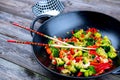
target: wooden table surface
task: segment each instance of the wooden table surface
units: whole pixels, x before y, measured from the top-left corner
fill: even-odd
[[[47,74],[47,73],[39,64],[33,55],[32,47],[29,45],[21,45],[9,43],[6,42],[6,40],[11,39],[23,40],[32,41],[32,38],[29,32],[20,28],[15,27],[8,22],[13,21],[14,21],[22,25],[27,26],[29,27],[31,23],[34,19],[36,16],[32,13],[32,9],[31,8],[36,2],[36,0],[4,0],[0,0],[0,80],[50,80],[51,74]],[[120,0],[59,0],[62,1],[65,6],[64,13],[72,11],[84,10],[91,11],[96,11],[104,13],[113,17],[119,20],[120,22]],[[110,74],[103,77],[99,78],[99,80],[120,80],[120,75],[116,75]],[[35,26],[39,27],[41,24],[39,23]],[[37,0],[38,1],[40,0]]]

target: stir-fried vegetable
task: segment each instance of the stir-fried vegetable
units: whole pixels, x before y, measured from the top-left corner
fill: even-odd
[[[57,66],[61,66],[64,65],[64,61],[60,58],[55,58],[56,62],[57,62]]]
[[[59,57],[59,49],[58,48],[50,47],[51,53],[52,51],[52,56],[55,57]]]
[[[106,36],[102,36],[102,34],[95,28],[90,28],[86,31],[82,29],[78,30],[72,31],[73,35],[70,39],[66,38],[65,39],[59,38],[61,41],[65,42],[74,46],[80,46],[90,48],[97,48],[94,50],[85,50],[69,48],[52,47],[46,46],[46,50],[49,55],[53,65],[55,65],[57,70],[61,73],[67,75],[78,76],[78,77],[82,76],[87,77],[91,76],[95,76],[99,75],[103,73],[107,70],[112,69],[113,64],[112,59],[114,59],[117,55],[115,48],[113,47],[111,42],[109,38]],[[65,45],[51,40],[47,43],[50,44],[56,44]]]

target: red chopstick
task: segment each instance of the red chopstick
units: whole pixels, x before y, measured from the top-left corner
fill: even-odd
[[[48,46],[48,44],[39,43],[35,42],[25,41],[13,40],[7,40],[7,42],[15,43],[26,44],[36,45],[41,46]]]
[[[26,41],[13,40],[7,40],[7,42],[16,43],[24,44],[28,44],[40,46],[49,46],[56,47],[69,48],[74,48],[84,50],[84,49],[88,49],[89,50],[90,49],[95,50],[97,48],[89,48],[78,46],[67,46],[54,44],[47,44],[34,42]]]
[[[37,31],[24,26],[17,24],[19,23],[13,22],[9,22],[12,24],[16,26],[27,30],[35,33],[39,35],[47,38],[61,43],[69,46],[73,46],[65,42],[63,42],[55,38],[49,36]]]

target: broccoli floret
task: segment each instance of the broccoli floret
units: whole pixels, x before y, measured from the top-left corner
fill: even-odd
[[[112,46],[110,46],[110,51],[108,53],[108,57],[112,59],[116,57],[117,55],[115,48]]]
[[[82,34],[84,32],[83,29],[80,29],[79,31],[73,34],[74,37],[79,38],[80,38],[80,34]]]
[[[87,77],[89,76],[89,70],[87,70],[84,72],[84,76]]]
[[[111,44],[111,43],[108,37],[107,36],[103,36],[105,37],[103,38],[101,46],[110,46]]]
[[[83,63],[86,64],[89,62],[89,59],[86,57],[83,58]]]
[[[98,49],[96,50],[99,55],[106,58],[108,57],[106,52],[105,51],[101,46],[100,48],[96,48]]]
[[[86,69],[82,69],[84,68],[80,69],[80,72],[86,72]]]
[[[108,57],[112,59],[116,57],[118,55],[114,52],[108,52]]]
[[[53,40],[49,40],[48,43],[49,44],[54,44],[54,41]]]
[[[66,74],[71,74],[70,70],[67,69],[63,69],[62,68],[61,73]]]
[[[80,64],[73,61],[71,61],[71,65],[66,65],[65,63],[64,68],[65,68],[72,72],[72,73],[76,73],[78,69],[75,67],[80,66]]]
[[[60,58],[55,58],[56,62],[57,62],[57,66],[63,66],[64,65],[64,61]]]
[[[115,52],[116,51],[114,47],[112,46],[110,46],[110,51],[113,52],[111,51]]]
[[[90,66],[86,69],[80,69],[80,72],[83,72],[85,77],[91,76],[96,73],[95,68],[92,66]]]
[[[85,35],[85,39],[89,38],[92,33],[90,32],[89,32]]]
[[[80,69],[80,72],[83,72],[85,77],[88,77],[89,75],[89,70],[85,69]]]
[[[95,66],[89,66],[89,70],[91,74],[91,75],[96,73],[96,71],[94,67]]]
[[[100,38],[102,36],[101,33],[97,32],[94,34],[95,37]]]
[[[110,41],[108,37],[106,36],[104,36],[103,39],[108,42],[110,43]]]
[[[83,57],[88,57],[88,52],[84,52],[83,55]]]
[[[81,41],[83,42],[78,41],[74,44],[77,46],[86,46],[87,41],[85,40]]]
[[[54,47],[50,47],[51,53],[52,51],[52,56],[55,57],[59,57],[59,49]]]
[[[82,51],[80,50],[74,54],[73,57],[78,57],[82,55]]]
[[[91,76],[96,73],[96,72],[93,66],[89,66],[88,70],[85,71],[84,74],[85,77]]]
[[[73,66],[75,65],[71,65],[69,68],[69,69],[72,73],[76,73],[77,71],[75,67]]]
[[[77,72],[77,70],[74,65],[66,65],[65,63],[64,68],[69,70],[70,72],[75,73]]]
[[[86,46],[94,45],[95,41],[93,38],[87,38],[86,41],[87,41]]]
[[[67,57],[68,56],[66,56],[62,58],[65,62],[66,63],[70,61]]]
[[[77,62],[79,63],[75,63],[74,65],[77,70],[81,70],[79,69],[83,68],[83,63],[81,62]]]
[[[101,46],[105,51],[107,54],[110,50],[110,46]]]
[[[59,57],[59,49],[54,47],[50,47],[51,53],[52,51],[52,56],[55,57]],[[49,40],[48,44],[54,44],[54,41],[53,40]]]

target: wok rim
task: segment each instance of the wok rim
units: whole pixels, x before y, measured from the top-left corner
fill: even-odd
[[[98,78],[109,74],[113,74],[111,73],[113,72],[117,69],[120,68],[120,66],[117,67],[109,71],[104,73],[97,76],[83,77],[71,76],[67,76],[63,74],[61,74],[57,72],[50,69],[43,64],[42,63],[37,57],[36,53],[35,52],[33,48],[35,47],[32,46],[32,50],[33,49],[34,53],[33,53],[37,61],[43,68],[51,73],[55,74],[61,77],[69,78],[74,79],[93,79]],[[53,19],[59,17],[57,16],[66,15],[70,13],[73,13],[86,12],[94,13],[99,14],[105,16],[106,16],[119,22],[120,24],[120,21],[114,17],[104,13],[95,11],[81,10],[83,11],[73,11],[65,13],[62,13],[56,16],[52,17],[49,19],[45,21],[44,20],[44,24],[43,22],[40,27],[38,28],[37,32],[39,29],[39,28],[45,25],[45,24]],[[33,36],[33,40],[31,41],[33,41],[36,34]],[[49,78],[49,77],[48,76],[48,78]]]

